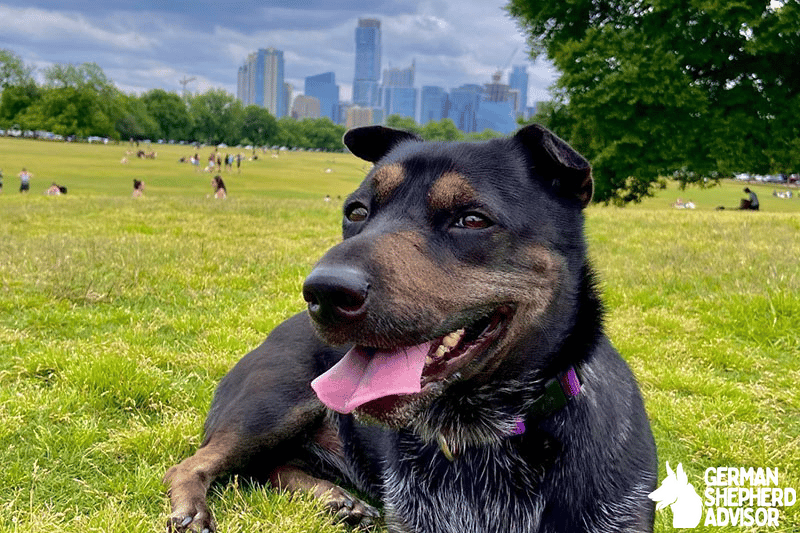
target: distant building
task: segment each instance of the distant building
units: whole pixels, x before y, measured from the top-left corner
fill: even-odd
[[[413,61],[410,67],[404,69],[396,68],[391,68],[384,70],[383,77],[383,87],[414,87],[415,67],[415,62]]]
[[[321,115],[320,110],[321,108],[319,99],[315,97],[303,95],[298,95],[294,100],[292,107],[292,111],[291,116],[296,119],[315,118],[319,118]]]
[[[501,83],[502,72],[498,71],[492,77],[492,83],[484,84],[484,99],[491,102],[507,102],[510,89],[510,86]]]
[[[288,83],[284,83],[284,107],[282,116],[290,116],[291,106],[293,99],[293,86]]]
[[[524,65],[517,65],[512,68],[509,80],[509,84],[512,89],[518,91],[519,95],[515,109],[517,116],[522,116],[527,118],[528,92],[529,80],[527,70]]]
[[[436,86],[423,86],[421,93],[421,103],[420,124],[424,125],[432,121],[439,121],[446,117],[448,97],[446,92],[443,88]]]
[[[482,96],[476,114],[476,131],[480,132],[486,129],[490,129],[505,134],[511,133],[517,129],[516,118],[516,103],[519,91],[512,91],[509,85],[501,83],[502,72],[498,71],[492,77],[492,82],[484,85]]]
[[[417,91],[413,86],[414,82],[415,64],[413,61],[410,67],[403,69],[394,68],[385,70],[383,77],[383,82],[381,90],[382,104],[385,116],[398,115],[416,120],[417,96]]]
[[[257,105],[266,108],[270,113],[279,118],[287,115],[288,109],[288,103],[284,81],[284,65],[283,52],[272,48],[260,49],[248,56],[243,66],[239,67],[237,90],[237,96],[244,105]]]
[[[356,127],[367,126],[383,123],[384,118],[382,108],[369,108],[357,106],[352,106],[347,109],[345,125],[348,129]]]
[[[494,101],[484,100],[480,102],[476,115],[476,131],[480,132],[488,129],[502,133],[507,134],[514,132],[518,127],[515,118],[514,102],[512,100],[502,101]]]
[[[359,19],[355,34],[356,53],[355,60],[355,72],[353,86],[353,103],[358,106],[365,107],[376,107],[379,103],[379,82],[381,71],[381,24],[379,20],[373,19]]]
[[[412,87],[384,87],[382,92],[383,94],[383,108],[385,116],[396,115],[412,118],[416,121],[417,94],[417,90]]]
[[[325,117],[330,118],[335,124],[340,122],[338,114],[339,94],[339,86],[336,85],[334,72],[327,72],[327,73],[306,77],[305,82],[304,92],[306,96],[317,98],[320,104],[320,117]]]
[[[469,84],[450,91],[449,102],[449,108],[446,117],[452,119],[458,129],[466,133],[477,132],[476,116],[482,94],[483,88],[477,85]]]
[[[343,101],[339,101],[338,108],[337,118],[335,122],[339,124],[345,125],[347,122],[347,118],[349,110],[354,107],[352,103]]]

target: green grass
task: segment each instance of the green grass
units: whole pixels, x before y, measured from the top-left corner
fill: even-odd
[[[241,174],[223,174],[231,196],[225,201],[208,199],[210,176],[176,161],[192,149],[158,145],[159,159],[120,161],[130,147],[51,144],[0,138],[0,166],[5,174],[5,189],[0,198],[0,465],[0,532],[162,531],[169,509],[160,480],[166,468],[192,453],[200,441],[202,423],[217,381],[244,353],[256,346],[279,321],[303,308],[299,287],[316,259],[339,238],[339,201],[364,177],[365,165],[349,155],[291,153],[244,162]],[[587,212],[587,231],[608,310],[607,330],[638,376],[656,436],[663,479],[665,462],[683,463],[696,487],[703,489],[702,472],[709,466],[779,467],[782,485],[800,490],[800,329],[800,200],[773,199],[771,187],[759,187],[762,212],[713,211],[717,205],[737,206],[743,184],[726,183],[717,189],[678,191],[672,188],[631,208],[591,207]],[[343,531],[309,498],[289,498],[260,485],[215,484],[210,501],[223,531]],[[800,531],[800,506],[782,509],[780,531]],[[19,195],[16,174],[25,165],[34,173],[31,195]],[[69,187],[68,196],[45,197],[42,193],[52,180]],[[696,211],[670,209],[677,196],[699,203]],[[656,531],[672,531],[669,510],[658,513]],[[130,198],[134,177],[146,181],[145,198]]]

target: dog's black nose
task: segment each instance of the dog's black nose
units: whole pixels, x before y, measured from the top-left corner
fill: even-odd
[[[308,310],[313,319],[324,324],[329,324],[352,321],[362,318],[366,312],[366,303],[369,287],[366,275],[363,271],[347,267],[323,267],[316,267],[305,280],[303,288],[303,296],[308,305]]]

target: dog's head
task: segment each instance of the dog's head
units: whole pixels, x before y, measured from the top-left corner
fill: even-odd
[[[563,141],[539,125],[526,127],[512,137],[480,143],[428,143],[407,132],[376,126],[350,130],[343,140],[353,154],[375,164],[358,189],[344,203],[343,242],[328,251],[305,281],[303,293],[318,334],[330,344],[356,344],[339,364],[312,384],[323,402],[335,410],[365,415],[394,427],[410,427],[430,406],[456,387],[479,387],[502,375],[506,382],[531,368],[545,368],[547,351],[571,317],[561,311],[574,306],[574,288],[584,260],[582,209],[593,196],[590,164]]]

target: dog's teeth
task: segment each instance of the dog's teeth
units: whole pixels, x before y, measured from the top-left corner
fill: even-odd
[[[434,359],[430,356],[426,356],[425,363],[427,365],[429,365],[433,363]]]
[[[442,339],[442,345],[451,348],[456,346],[460,340],[463,335],[465,330],[463,328],[449,334]]]
[[[448,348],[444,345],[440,345],[437,349],[434,356],[436,359],[443,357],[448,350]]]
[[[446,347],[451,348],[457,345],[458,341],[458,338],[454,338],[453,339],[452,334],[443,338],[442,343],[442,345]]]

